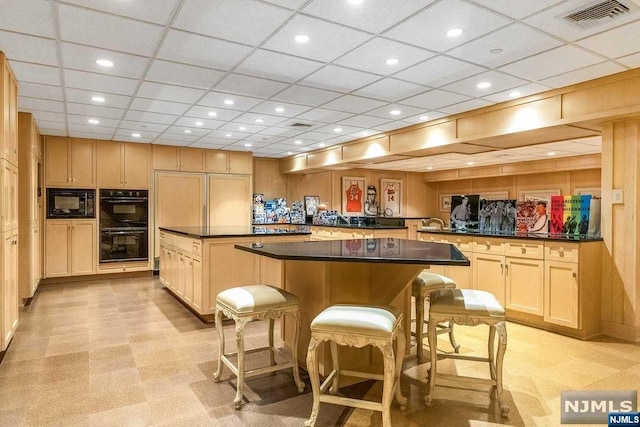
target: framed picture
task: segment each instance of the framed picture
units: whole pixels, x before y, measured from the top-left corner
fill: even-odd
[[[519,196],[519,200],[523,201],[536,200],[551,200],[551,197],[557,195],[561,195],[561,189],[556,189],[554,190],[526,190],[520,191]]]
[[[600,198],[601,196],[601,188],[599,187],[577,187],[575,188],[574,189],[574,195],[592,195],[592,196]]]
[[[509,198],[508,195],[508,191],[499,191],[495,192],[488,192],[480,193],[480,200],[504,200]]]
[[[304,196],[305,212],[306,216],[312,216],[316,214],[319,203],[319,196]]]
[[[401,216],[402,191],[402,180],[392,179],[381,179],[381,210],[384,216]]]
[[[449,213],[451,210],[451,199],[452,195],[450,194],[441,194],[440,197],[440,211]]]
[[[346,216],[363,216],[364,212],[364,202],[363,198],[365,193],[366,186],[364,177],[342,177],[342,213]]]

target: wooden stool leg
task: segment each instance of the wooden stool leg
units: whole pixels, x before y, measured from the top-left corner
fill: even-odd
[[[312,388],[313,404],[310,418],[305,423],[305,427],[314,427],[318,415],[320,402],[320,383],[318,373],[317,358],[316,351],[320,341],[312,335],[307,352],[307,368],[311,383]]]
[[[434,318],[429,320],[428,327],[428,341],[430,349],[430,356],[429,383],[429,387],[427,395],[425,397],[425,403],[428,404],[430,403],[433,397],[434,388],[435,388],[437,357],[437,323]]]
[[[392,342],[390,341],[380,349],[383,355],[384,367],[383,392],[382,399],[382,423],[383,427],[391,427],[390,407],[393,397],[394,381],[396,377],[396,362],[393,349]]]
[[[396,336],[396,346],[397,348],[395,360],[395,376],[394,380],[395,392],[395,396],[401,410],[405,410],[406,408],[407,398],[402,395],[401,386],[402,365],[406,349],[406,340],[404,332],[401,326]]]
[[[333,368],[336,372],[333,379],[332,384],[329,390],[330,394],[334,395],[338,392],[339,388],[340,372],[339,360],[338,347],[337,343],[334,341],[330,341],[330,348]]]
[[[220,380],[222,373],[224,364],[223,361],[223,356],[225,353],[225,347],[224,334],[222,322],[222,311],[216,308],[215,315],[215,323],[218,336],[219,343],[218,362],[218,366],[216,371],[213,375],[214,381],[217,382]]]
[[[495,338],[496,330],[495,326],[491,325],[489,330],[488,347],[488,355],[490,372],[490,376],[492,380],[496,380],[496,372],[495,349]]]
[[[236,396],[234,402],[235,409],[240,409],[242,405],[243,394],[245,374],[244,361],[244,327],[247,321],[243,319],[235,319],[236,325],[236,337],[237,349],[238,367],[237,390]]]
[[[454,335],[454,322],[450,321],[448,323],[448,328],[449,332],[448,333],[450,342],[454,349],[454,353],[459,353],[460,346],[456,341]]]
[[[271,367],[276,365],[275,359],[274,344],[274,325],[275,321],[273,318],[269,318],[269,345],[270,363]]]
[[[425,297],[418,294],[415,298],[416,322],[416,333],[417,355],[418,362],[422,363],[424,358],[423,353],[423,346],[424,324],[424,313]]]
[[[298,343],[301,326],[301,322],[300,313],[298,309],[293,313],[294,319],[294,333],[292,347],[292,359],[293,369],[294,381],[297,387],[298,392],[300,393],[304,392],[305,384],[300,379],[299,373],[298,354]]]
[[[500,322],[495,325],[495,328],[498,334],[499,338],[497,355],[496,366],[496,396],[503,417],[508,417],[509,408],[502,400],[503,389],[502,380],[503,359],[506,351],[507,341],[506,322]]]

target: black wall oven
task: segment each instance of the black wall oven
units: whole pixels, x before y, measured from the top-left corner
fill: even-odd
[[[100,263],[130,261],[148,261],[148,190],[132,190],[100,189]]]
[[[95,190],[91,189],[50,188],[47,188],[47,219],[82,218],[95,218]]]

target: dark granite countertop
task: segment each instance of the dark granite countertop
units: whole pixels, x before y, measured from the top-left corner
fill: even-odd
[[[290,230],[283,228],[271,228],[256,226],[219,227],[188,226],[182,227],[158,227],[163,231],[171,232],[197,238],[217,238],[242,237],[280,235],[307,235],[312,234],[307,226],[300,226],[295,229]]]
[[[316,261],[353,262],[403,264],[442,265],[450,265],[469,266],[470,262],[454,245],[401,239],[376,238],[368,239],[313,241],[282,243],[240,244],[234,245],[237,249],[272,258],[283,260]]]
[[[597,237],[581,235],[577,236],[573,235],[555,235],[531,233],[527,234],[523,233],[517,233],[491,232],[472,230],[459,231],[455,230],[431,230],[417,229],[418,233],[425,233],[447,235],[457,235],[475,237],[489,237],[511,239],[527,239],[549,241],[568,241],[583,242],[602,241],[602,237]]]
[[[350,224],[329,225],[319,224],[313,224],[309,226],[322,227],[340,228],[355,229],[367,229],[372,230],[381,229],[407,229],[407,226],[389,225],[368,225],[360,224],[362,225]]]

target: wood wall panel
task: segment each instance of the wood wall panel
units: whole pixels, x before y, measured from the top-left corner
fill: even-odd
[[[444,144],[451,143],[456,139],[456,125],[455,121],[448,121],[446,122],[424,127],[425,128],[414,129],[410,131],[397,133],[390,136],[390,151],[393,153],[402,153],[439,146]]]
[[[254,158],[253,162],[254,162],[253,168],[254,172],[253,180],[255,193],[263,193],[266,199],[271,199],[279,197],[286,197],[287,193],[287,187],[286,178],[280,172],[280,163],[279,159]],[[298,201],[303,199],[294,199]]]
[[[321,202],[327,203],[329,209],[338,209],[338,207],[333,207],[331,203],[332,188],[331,181],[332,171],[326,171],[312,174],[286,175],[287,187],[287,201],[302,200],[305,195],[312,196],[318,196]]]
[[[389,136],[385,135],[384,136],[368,140],[353,144],[343,146],[342,155],[342,159],[345,161],[353,161],[380,157],[388,155],[390,153],[389,146]]]
[[[577,91],[572,92],[562,95],[562,117],[568,119],[609,110],[622,109],[629,107],[638,110],[638,100],[640,97],[640,80],[636,77]]]

